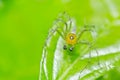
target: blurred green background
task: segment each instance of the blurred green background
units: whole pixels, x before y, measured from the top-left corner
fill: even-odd
[[[109,25],[109,23],[113,22],[113,26],[114,25],[118,26],[120,23],[119,18],[120,20],[120,8],[119,3],[120,5],[120,0],[0,0],[0,80],[38,80],[39,76],[39,68],[43,45],[47,36],[48,31],[52,26],[54,21],[58,14],[64,11],[68,12],[76,21],[76,24],[80,26],[84,24],[84,19],[85,19],[87,23],[94,23],[97,25],[102,26],[100,25],[105,24]],[[116,33],[118,38],[119,34],[120,28],[118,29],[114,29],[118,31]],[[106,43],[107,46],[109,43],[108,41],[108,44]],[[118,22],[115,21],[117,20]],[[100,44],[103,45],[105,44]]]

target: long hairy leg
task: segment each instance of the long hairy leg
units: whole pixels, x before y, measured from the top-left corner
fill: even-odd
[[[88,42],[86,43],[81,42],[81,44],[84,44],[88,46],[89,55],[89,59],[85,66],[83,68],[80,72],[79,74],[79,78],[78,79],[82,78],[80,76],[80,75],[87,67],[91,62],[90,63],[91,57],[91,49],[92,47]]]
[[[100,67],[100,64],[99,53],[96,47],[94,47],[95,43],[91,43],[87,41],[81,41],[78,43],[84,44],[89,46],[92,51],[92,48],[95,52],[97,57],[98,64]],[[89,55],[91,55],[90,53]],[[91,59],[91,56],[90,57]]]
[[[95,26],[93,25],[85,25],[82,29],[78,34],[78,39],[77,37],[78,42],[79,42],[82,36],[85,32],[90,32],[91,34],[93,39],[94,38],[96,37],[92,35],[93,32],[94,34],[95,30]]]
[[[72,21],[68,13],[64,12],[63,13],[62,12],[56,20],[55,23],[57,23],[57,26],[59,22],[60,23],[64,24],[64,26],[60,26],[64,34],[67,35],[68,32],[70,32],[72,25]]]

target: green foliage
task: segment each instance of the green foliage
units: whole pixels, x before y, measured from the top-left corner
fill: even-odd
[[[45,80],[43,79],[52,80],[90,80],[109,80],[110,77],[112,80],[116,78],[114,78],[112,79],[110,75],[112,73],[111,70],[115,69],[119,66],[114,64],[117,62],[119,62],[120,58],[120,52],[119,54],[120,48],[120,43],[115,41],[114,40],[114,44],[111,43],[108,47],[108,45],[103,45],[101,46],[100,40],[101,42],[102,40],[103,44],[108,44],[103,42],[107,41],[108,42],[109,38],[112,38],[107,36],[109,36],[114,34],[117,32],[113,33],[109,33],[105,36],[106,35],[100,35],[105,33],[101,32],[100,33],[101,26],[97,26],[96,29],[97,29],[97,33],[99,36],[95,39],[97,40],[95,44],[91,47],[93,48],[89,48],[89,44],[88,46],[86,46],[83,44],[79,44],[75,45],[75,49],[72,51],[62,49],[65,44],[65,41],[59,33],[57,35],[57,30],[55,35],[48,35],[48,37],[46,41],[44,46],[43,51],[40,67],[40,75],[39,80]],[[82,40],[86,39],[90,42],[91,42],[90,35],[90,33],[87,33],[81,37]],[[65,25],[61,23],[59,26],[62,26],[63,30]],[[109,24],[105,25],[109,27],[109,29],[113,28],[112,26],[109,26]],[[118,29],[120,27],[114,27],[112,30],[116,30],[115,28],[117,28]],[[74,25],[71,26],[75,26],[74,21],[73,23]],[[117,40],[119,40],[118,36],[117,38],[116,36]],[[96,49],[95,47],[97,46],[98,48]],[[88,27],[90,27],[89,25],[88,23]],[[54,25],[53,28],[51,29],[54,29]],[[80,27],[75,28],[77,29]],[[82,28],[83,27],[79,28],[82,29]],[[50,34],[52,32],[51,30]],[[44,74],[41,73],[45,72],[44,73]],[[104,39],[105,38],[106,38],[108,39]],[[78,31],[80,30],[76,30]],[[52,52],[51,50],[52,48]],[[53,44],[54,43],[56,44]],[[69,49],[69,46],[68,47]],[[117,73],[117,70],[116,71]],[[107,73],[109,74],[106,74]],[[105,77],[106,76],[108,77]]]
[[[120,5],[119,7],[120,1],[118,0],[78,0],[25,0],[0,0],[0,80],[38,80],[39,76],[40,65],[39,63],[42,57],[43,46],[45,41],[48,34],[47,34],[49,30],[52,26],[53,22],[58,14],[61,12],[65,11],[69,13],[72,18],[76,21],[75,23],[78,29],[76,30],[80,30],[79,28],[85,24],[94,24],[96,27],[97,35],[95,47],[96,47],[99,53],[100,63],[102,67],[106,67],[104,66],[106,62],[106,61],[110,61],[111,65],[115,67],[109,68],[108,65],[109,71],[104,68],[98,70],[98,68],[96,71],[90,68],[96,66],[98,61],[96,56],[91,58],[91,64],[88,65],[86,69],[88,69],[92,72],[87,75],[87,73],[84,77],[80,77],[84,79],[88,79],[93,78],[100,80],[119,80],[119,74],[120,76],[119,67],[120,63],[119,58],[119,49],[120,33],[119,35],[120,29],[120,19],[119,21],[120,15]],[[59,73],[56,78],[58,79],[62,74],[64,79],[65,79],[69,77],[78,71],[83,70],[83,69],[86,64],[88,60],[87,58],[83,60],[79,59],[78,59],[77,63],[75,63],[74,62],[78,56],[77,54],[73,57],[71,58],[69,54],[64,54],[64,58],[62,59],[66,60],[60,63],[65,64],[65,65],[60,66],[64,69],[58,71],[60,72]],[[47,67],[49,71],[49,78],[52,78],[53,74],[53,67],[54,51],[56,50],[56,46],[58,41],[59,34],[56,34],[53,39],[54,42],[51,43],[47,50],[50,53],[47,58]],[[83,52],[84,48],[81,50],[76,49],[76,53]],[[45,72],[42,73],[42,77],[46,80]],[[77,49],[78,48],[81,47],[82,49],[83,45],[78,45]],[[68,70],[68,72],[64,75],[63,73],[67,70]],[[72,63],[74,63],[75,64],[71,67]],[[87,33],[83,36],[85,36],[89,33]],[[106,55],[101,55],[104,53]],[[71,66],[70,70],[69,69],[70,65]],[[96,73],[97,74],[96,78],[95,77]],[[62,50],[61,48],[60,53]],[[65,53],[67,52],[62,52]],[[83,54],[84,55],[87,53]]]

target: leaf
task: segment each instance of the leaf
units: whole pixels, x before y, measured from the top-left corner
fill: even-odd
[[[39,80],[93,80],[97,79],[102,76],[106,74],[106,72],[110,71],[110,70],[115,68],[115,63],[119,61],[120,61],[120,43],[114,44],[112,43],[116,43],[117,39],[118,40],[120,39],[118,37],[114,37],[114,41],[111,40],[109,44],[105,43],[104,42],[107,42],[110,38],[109,36],[113,35],[115,34],[114,30],[118,29],[116,28],[114,28],[112,33],[109,33],[105,36],[101,36],[97,37],[97,42],[96,44],[101,47],[96,49],[94,48],[89,48],[89,46],[82,45],[80,44],[75,46],[75,51],[74,49],[71,53],[69,50],[63,50],[63,47],[65,43],[64,39],[57,33],[56,32],[53,34],[54,29],[57,27],[53,26],[52,31],[51,29],[48,35],[48,39],[47,37],[45,44],[43,48],[43,51],[40,66],[40,75]],[[89,38],[91,37],[87,38],[89,35],[91,33],[87,33],[88,35],[83,35],[83,38],[86,37],[85,39],[91,39]],[[71,29],[75,29],[75,23],[74,20]],[[59,25],[65,26],[64,24],[60,23]],[[104,45],[101,45],[101,41],[104,43]],[[100,34],[102,33],[98,31],[98,34]],[[99,29],[101,28],[97,27],[99,31]],[[67,23],[69,22],[66,19]],[[103,39],[105,41],[103,42]],[[63,29],[64,31],[64,26]],[[112,28],[111,26],[110,28]],[[94,45],[93,47],[95,47]]]

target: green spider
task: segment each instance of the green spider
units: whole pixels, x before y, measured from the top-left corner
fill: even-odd
[[[86,32],[90,32],[91,34],[95,32],[94,29],[95,31],[95,26],[93,25],[84,25],[83,29],[77,33],[75,29],[72,29],[72,20],[67,13],[64,12],[64,13],[59,16],[56,21],[55,24],[56,27],[53,29],[51,29],[49,33],[50,33],[49,38],[51,36],[56,32],[61,36],[65,43],[63,47],[64,50],[68,50],[72,52],[74,48],[77,44],[85,44],[89,46],[91,46],[95,43],[93,43],[94,41],[94,37],[92,36],[93,37],[93,41],[92,42],[86,41],[81,40],[82,35]]]

